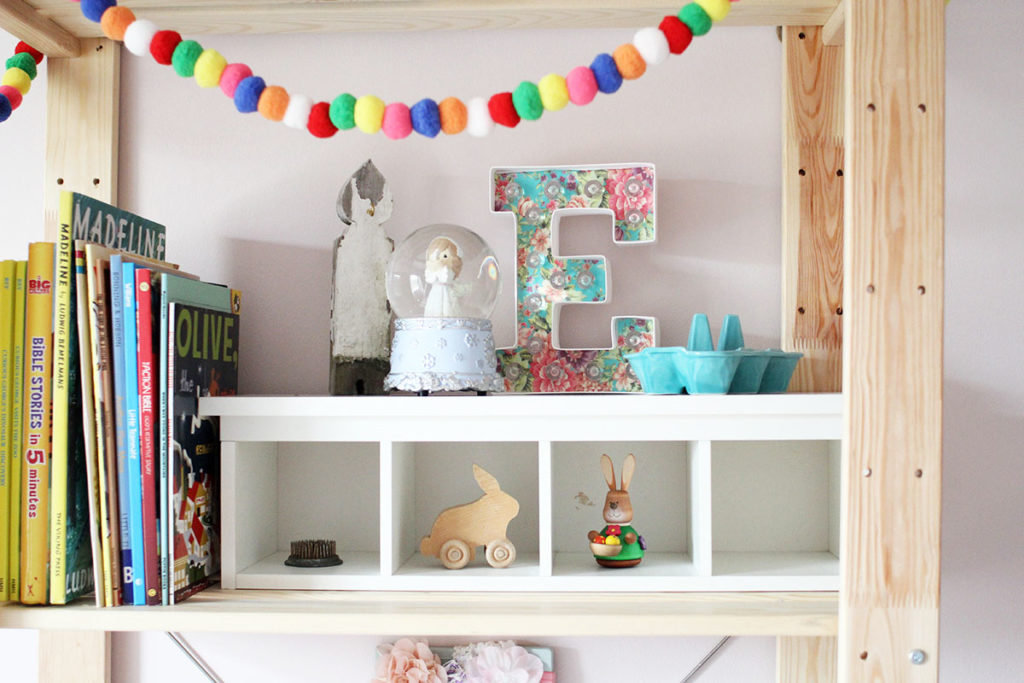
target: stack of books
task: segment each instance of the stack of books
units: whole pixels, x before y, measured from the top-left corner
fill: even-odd
[[[237,394],[240,293],[225,286],[201,281],[165,260],[166,232],[163,226],[80,194],[62,193],[58,242],[30,243],[26,260],[0,260],[0,599],[33,604],[64,604],[93,592],[97,606],[174,604],[208,586],[219,570],[219,440],[217,420],[198,415],[199,396]]]

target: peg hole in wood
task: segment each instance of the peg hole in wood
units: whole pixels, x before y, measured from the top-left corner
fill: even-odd
[[[869,103],[867,106],[867,110],[870,112],[874,112],[876,109],[875,105],[873,103]]]
[[[95,51],[97,52],[101,52],[103,50],[103,46],[104,45],[100,44],[95,47]]]
[[[916,469],[913,475],[917,478],[922,478],[923,476],[923,470],[921,469]]]
[[[804,32],[800,32],[799,34],[798,32],[798,38],[802,40],[803,40],[806,38],[806,34]]]
[[[836,172],[836,176],[841,177],[843,177],[844,174],[843,169],[837,169]]]
[[[840,316],[843,315],[843,311],[842,307],[837,307],[835,313]]]
[[[871,294],[875,292],[875,288],[873,284],[869,284],[866,288],[867,293]]]
[[[93,178],[92,182],[94,186],[99,186],[100,184],[100,179],[98,178]]]
[[[59,177],[58,177],[56,181],[58,185],[63,185],[64,183],[64,179]]]
[[[863,469],[862,473],[864,477],[870,477],[872,474],[872,469],[869,467]]]
[[[858,657],[862,660],[866,660],[868,657],[868,652],[866,651],[862,651]]]
[[[798,174],[801,176],[805,176],[806,174],[806,173],[805,169],[801,169],[803,168],[799,169]]]
[[[926,113],[927,109],[925,103],[924,105],[923,103],[918,105],[918,109],[921,114]]]
[[[922,285],[918,286],[917,290],[918,294],[923,295],[926,293],[926,288]]]
[[[801,315],[805,314],[805,308],[801,306],[802,307],[798,307],[797,312]]]

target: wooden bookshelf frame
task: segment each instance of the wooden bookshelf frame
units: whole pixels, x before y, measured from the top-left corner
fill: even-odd
[[[779,635],[777,681],[937,681],[942,409],[945,2],[939,0],[746,0],[736,5],[727,24],[795,26],[784,31],[783,230],[783,332],[785,344],[808,352],[812,362],[797,384],[808,392],[844,389],[845,415],[841,589],[837,600],[806,594],[772,594],[780,609],[810,610],[799,618],[817,626],[798,630],[777,615],[736,606],[744,596],[706,596],[666,617],[664,633],[774,633]],[[271,33],[313,31],[647,25],[678,9],[679,1],[649,0],[627,9],[612,0],[429,1],[308,3],[297,0],[134,0],[133,7],[152,19],[187,33]],[[93,187],[96,197],[116,202],[119,45],[97,37],[97,26],[83,20],[66,0],[6,0],[0,8],[0,26],[49,53],[46,206],[62,183]],[[89,607],[43,610],[0,606],[0,626],[41,628],[40,659],[61,669],[40,668],[40,680],[109,679],[109,630],[196,628],[201,624],[145,608],[109,619]],[[245,614],[278,608],[242,599],[221,606],[240,625]],[[418,613],[412,601],[374,595],[397,619]],[[460,611],[451,613],[461,633],[493,632],[494,619],[458,623]],[[568,609],[554,617],[564,634],[586,635]],[[924,658],[918,665],[910,655],[917,650]]]

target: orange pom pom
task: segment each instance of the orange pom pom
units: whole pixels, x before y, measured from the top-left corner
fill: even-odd
[[[290,98],[286,90],[279,86],[267,86],[262,92],[258,101],[258,110],[262,116],[271,121],[282,121],[288,106]]]
[[[646,62],[633,44],[623,44],[614,50],[612,56],[619,71],[623,79],[634,79],[638,78],[644,74],[646,69]]]
[[[467,110],[465,104],[460,100],[454,97],[449,97],[440,102],[438,105],[442,131],[446,134],[451,135],[460,133],[466,128],[467,122]]]
[[[112,40],[123,41],[126,29],[136,20],[134,13],[129,8],[118,6],[112,6],[103,12],[100,22],[103,33]]]

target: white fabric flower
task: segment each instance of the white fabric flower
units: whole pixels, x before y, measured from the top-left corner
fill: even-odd
[[[539,658],[519,646],[503,647],[499,645],[489,645],[480,649],[476,656],[465,664],[465,672],[469,683],[539,683],[544,673],[543,664]]]

